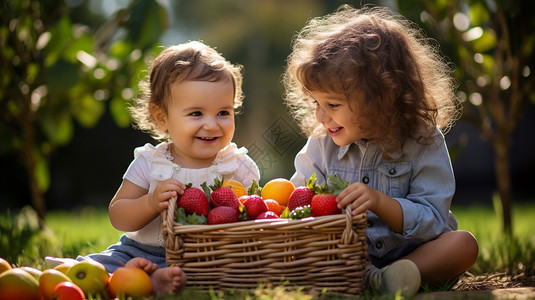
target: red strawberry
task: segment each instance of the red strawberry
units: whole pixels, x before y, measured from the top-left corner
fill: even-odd
[[[213,208],[221,206],[227,206],[235,208],[237,210],[240,204],[235,194],[230,187],[222,187],[223,180],[216,178],[215,180],[215,184],[210,186],[212,192],[210,193],[204,182],[203,184],[203,188],[209,197],[210,203]]]
[[[310,204],[313,216],[322,216],[336,214],[342,212],[337,206],[336,196],[348,185],[349,181],[340,179],[337,175],[330,175],[328,176],[331,187],[329,187],[326,182],[322,185],[316,187],[316,195],[312,199]]]
[[[312,198],[310,206],[311,206],[313,216],[322,216],[336,214],[340,213],[341,211],[337,206],[336,195],[329,193],[323,193],[316,195]]]
[[[314,188],[316,185],[316,175],[315,173],[310,176],[309,180],[305,180],[305,186],[300,186],[295,189],[291,194],[289,198],[288,205],[289,210],[291,211],[298,207],[309,205],[311,204],[312,197],[315,195]]]
[[[225,206],[221,206],[214,208],[209,211],[207,219],[209,224],[213,225],[214,224],[223,224],[237,222],[239,221],[239,211],[236,209],[231,207]]]
[[[265,219],[279,219],[279,216],[274,212],[270,211],[266,211],[257,216],[256,220]]]
[[[268,211],[268,208],[262,197],[258,195],[250,195],[248,199],[244,202],[244,206],[249,220],[253,220],[257,218],[261,213]]]
[[[191,184],[187,184],[184,192],[178,199],[177,206],[184,208],[185,212],[189,214],[195,213],[200,216],[201,215],[207,216],[208,214],[209,207],[208,203],[208,199],[205,193],[199,188],[191,187]]]
[[[311,188],[303,186],[300,186],[295,189],[292,193],[289,198],[288,205],[289,210],[291,211],[296,208],[299,207],[309,205],[311,204],[311,201],[315,194],[313,190]]]

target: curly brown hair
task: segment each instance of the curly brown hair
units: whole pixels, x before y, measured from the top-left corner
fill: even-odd
[[[243,102],[242,79],[242,66],[231,64],[214,49],[197,40],[169,47],[163,50],[152,63],[149,71],[148,78],[140,82],[141,97],[135,98],[129,110],[137,128],[150,133],[156,140],[168,140],[168,135],[159,128],[151,113],[154,108],[160,108],[167,114],[167,107],[170,96],[170,86],[176,82],[189,81],[205,81],[214,82],[228,80],[232,80],[234,87],[234,109],[238,114]]]
[[[315,118],[315,105],[308,92],[317,91],[338,94],[344,96],[359,125],[368,140],[382,147],[386,154],[400,150],[403,142],[408,138],[413,138],[423,143],[428,143],[437,127],[446,132],[459,115],[459,102],[455,94],[456,85],[451,74],[451,69],[439,52],[436,42],[426,37],[418,26],[386,8],[368,6],[361,9],[356,9],[345,4],[332,14],[310,20],[294,39],[292,52],[289,57],[283,78],[286,90],[285,102],[307,136],[320,136],[326,132]]]

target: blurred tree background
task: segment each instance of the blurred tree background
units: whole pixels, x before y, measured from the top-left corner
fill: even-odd
[[[247,1],[233,0],[160,1],[154,0],[115,0],[15,1],[8,0],[1,5],[0,46],[0,161],[2,168],[0,183],[0,212],[32,203],[43,216],[45,209],[68,209],[86,205],[106,207],[121,182],[123,174],[133,158],[133,149],[153,140],[146,134],[132,129],[125,107],[136,94],[138,81],[146,75],[147,64],[163,47],[191,40],[201,40],[214,47],[232,62],[244,65],[245,112],[237,118],[236,144],[247,147],[261,169],[261,184],[274,177],[290,177],[293,172],[293,157],[306,141],[287,113],[283,103],[281,78],[293,36],[309,18],[330,13],[344,3],[359,7],[368,3],[388,6],[422,26],[428,35],[436,39],[454,68],[459,84],[459,97],[465,101],[463,117],[446,137],[454,159],[458,190],[454,200],[456,204],[481,203],[492,205],[493,193],[499,191],[506,230],[508,209],[512,202],[535,199],[531,183],[535,169],[535,143],[532,138],[535,127],[533,56],[535,41],[534,11],[528,8],[529,1],[481,0],[446,1],[412,0],[408,1],[270,0]]]

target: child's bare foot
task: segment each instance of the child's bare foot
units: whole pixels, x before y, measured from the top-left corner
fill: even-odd
[[[155,270],[151,275],[152,289],[154,294],[158,295],[173,294],[177,292],[186,285],[186,274],[178,267],[166,267]]]
[[[147,259],[140,257],[134,257],[126,263],[125,267],[133,267],[138,268],[144,270],[147,274],[151,275],[152,273],[158,269],[158,265],[152,262]]]

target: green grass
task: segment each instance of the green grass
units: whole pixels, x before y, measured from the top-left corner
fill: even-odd
[[[29,207],[16,212],[7,212],[0,215],[0,256],[17,265],[33,266],[39,269],[44,269],[44,257],[48,255],[60,257],[74,257],[102,251],[112,244],[117,242],[122,233],[114,229],[110,223],[106,209],[87,208],[68,212],[62,211],[49,212],[46,219],[47,230],[38,230],[36,215]],[[515,206],[513,212],[513,237],[502,234],[501,220],[490,206],[458,206],[451,208],[459,222],[459,229],[471,231],[479,242],[480,254],[476,264],[469,270],[472,274],[533,272],[535,265],[535,201]],[[260,287],[254,291],[235,291],[224,294],[212,292],[205,294],[204,298],[195,291],[184,290],[181,299],[187,299],[191,297],[202,299],[312,299],[300,291],[290,291],[275,287]]]
[[[517,205],[513,208],[513,236],[503,235],[501,217],[496,214],[492,208],[479,206],[461,207],[454,207],[452,210],[459,222],[459,229],[463,229],[472,232],[477,239],[479,244],[480,253],[475,265],[469,271],[476,274],[503,272],[509,273],[522,272],[533,272],[535,265],[535,203],[531,202]]]

